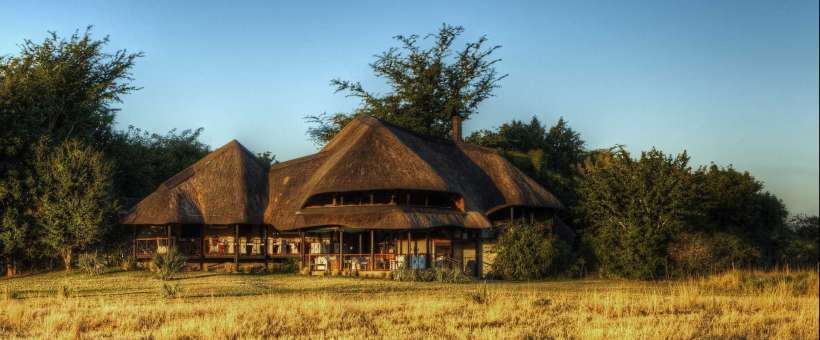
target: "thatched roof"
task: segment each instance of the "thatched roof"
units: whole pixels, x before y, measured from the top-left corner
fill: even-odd
[[[122,224],[163,224],[172,223],[195,224],[261,224],[265,205],[267,200],[266,171],[264,166],[241,144],[234,140],[209,154],[160,185],[158,189],[133,207],[122,219]]]
[[[153,193],[136,205],[122,220],[124,224],[202,223],[207,224],[270,224],[280,231],[327,226],[341,226],[352,228],[405,229],[457,226],[468,228],[486,228],[492,226],[486,216],[499,209],[514,206],[561,209],[562,205],[555,197],[493,150],[464,143],[419,136],[401,128],[367,117],[353,119],[330,143],[318,153],[273,165],[265,176],[264,168],[249,151],[235,141],[230,142],[165,182]],[[304,207],[308,199],[318,194],[372,190],[420,190],[453,194],[463,198],[464,211],[429,207],[392,206],[351,206],[322,208]]]
[[[319,153],[273,166],[268,174],[270,198],[263,221],[281,230],[288,230],[327,225],[339,225],[354,228],[368,226],[383,228],[422,228],[443,225],[452,225],[470,228],[482,228],[490,226],[485,215],[507,206],[523,206],[562,209],[561,203],[551,194],[493,150],[459,142],[422,137],[400,128],[369,117],[361,117],[352,121],[329,143]],[[325,193],[390,189],[421,190],[455,193],[463,197],[465,212],[435,212],[392,208],[374,211],[368,207],[329,208],[325,209],[309,208],[302,209],[305,202],[314,195]]]

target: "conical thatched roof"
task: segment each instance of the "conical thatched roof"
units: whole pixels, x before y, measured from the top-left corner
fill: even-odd
[[[317,154],[278,164],[271,168],[269,174],[269,187],[270,197],[264,220],[278,229],[286,230],[327,225],[340,225],[348,227],[419,228],[452,225],[474,228],[490,227],[485,215],[507,206],[522,206],[552,208],[563,208],[555,197],[492,150],[464,143],[422,137],[395,126],[367,117],[361,117],[352,121],[326,146]],[[454,193],[463,197],[465,212],[395,209],[379,211],[364,207],[331,208],[319,210],[315,208],[301,209],[307,199],[317,194],[337,192],[379,190],[385,189],[423,190]]]
[[[172,223],[195,224],[261,224],[265,205],[267,200],[266,169],[243,145],[234,140],[209,154],[160,185],[158,189],[140,202],[123,217],[122,224],[163,224]]]

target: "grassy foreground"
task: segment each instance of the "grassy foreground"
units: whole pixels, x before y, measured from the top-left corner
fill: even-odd
[[[267,338],[526,338],[676,338],[733,337],[756,338],[818,338],[818,277],[816,272],[778,273],[733,272],[704,279],[669,282],[643,282],[587,280],[523,283],[496,282],[460,284],[410,283],[371,279],[303,277],[292,275],[246,275],[211,273],[188,273],[173,282],[182,288],[175,299],[164,297],[163,283],[146,272],[115,272],[92,277],[81,274],[50,273],[0,280],[0,338]]]

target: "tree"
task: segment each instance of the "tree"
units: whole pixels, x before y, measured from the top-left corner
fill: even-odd
[[[820,218],[816,215],[811,216],[805,215],[792,216],[788,223],[788,227],[779,236],[776,242],[778,246],[778,262],[782,264],[811,267],[817,266],[820,261]]]
[[[751,242],[761,255],[759,265],[769,265],[775,260],[775,239],[786,227],[786,221],[788,214],[782,202],[775,196],[763,190],[763,184],[747,172],[740,172],[731,167],[720,167],[712,163],[710,166],[700,168],[693,174],[700,199],[696,202],[701,212],[696,219],[691,222],[693,226],[707,232],[727,232],[738,236]]]
[[[199,160],[210,152],[210,148],[199,140],[203,131],[203,127],[193,130],[188,129],[178,132],[173,129],[163,135],[149,132],[130,126],[126,131],[114,131],[112,140],[106,148],[105,153],[114,165],[114,177],[115,191],[120,199],[135,201],[148,195],[160,184],[175,174]]]
[[[65,40],[52,33],[39,44],[26,39],[18,55],[0,58],[0,121],[4,127],[0,131],[0,250],[7,263],[14,265],[19,257],[24,257],[23,245],[32,243],[31,237],[38,225],[32,219],[32,200],[37,184],[34,175],[32,146],[45,135],[56,143],[71,138],[93,143],[105,144],[110,140],[116,108],[112,105],[120,100],[121,96],[137,89],[129,83],[133,62],[143,54],[119,50],[109,55],[103,51],[108,41],[107,36],[101,40],[92,39],[90,27],[82,34],[76,32]],[[14,266],[10,266],[9,272],[14,272]]]
[[[486,47],[487,39],[485,35],[473,42],[466,43],[463,48],[455,50],[454,42],[464,31],[463,27],[444,24],[436,34],[428,34],[422,39],[417,35],[399,35],[394,37],[402,46],[391,48],[379,55],[370,66],[376,76],[385,80],[392,91],[382,96],[365,90],[361,83],[337,79],[330,81],[336,92],[345,92],[350,97],[361,99],[361,106],[352,113],[310,115],[305,118],[313,125],[307,132],[317,144],[327,143],[355,115],[370,115],[425,135],[446,138],[451,130],[451,117],[456,116],[467,119],[476,112],[480,103],[492,96],[492,92],[507,75],[499,75],[494,66],[501,59],[493,59],[492,55],[500,46]],[[432,46],[426,48],[420,47],[420,40],[433,40]]]
[[[559,118],[555,125],[549,128],[534,116],[528,124],[517,120],[502,124],[496,131],[483,129],[473,133],[467,138],[467,142],[496,149],[516,166],[553,193],[567,206],[574,206],[576,201],[576,169],[586,155],[585,144],[579,133],[572,129],[564,118]]]
[[[70,270],[73,256],[77,251],[82,250],[100,240],[116,212],[116,203],[113,196],[111,178],[111,166],[104,158],[103,154],[75,139],[68,140],[54,147],[44,138],[35,149],[35,167],[41,189],[36,201],[35,215],[42,228],[41,242],[49,249],[58,253],[64,262],[66,270]]]
[[[269,151],[264,151],[266,152],[257,153],[256,156],[260,163],[264,164],[267,168],[268,167],[279,162],[276,160],[276,156],[274,155]]]
[[[620,148],[608,153],[598,153],[597,158],[584,162],[583,176],[579,189],[579,206],[586,228],[584,237],[588,237],[602,271],[608,273],[631,278],[651,279],[660,277],[666,272],[668,256],[667,244],[674,234],[683,229],[691,215],[697,213],[693,206],[694,200],[689,159],[685,152],[674,157],[668,156],[655,149],[642,153],[639,159],[633,159],[625,149]]]

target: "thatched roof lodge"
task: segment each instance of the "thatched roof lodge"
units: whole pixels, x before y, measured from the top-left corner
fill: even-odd
[[[553,211],[564,208],[555,197],[493,150],[454,140],[424,137],[373,118],[361,117],[352,121],[318,153],[274,165],[266,170],[249,151],[236,141],[231,141],[165,182],[124,216],[121,223],[134,226],[135,253],[145,258],[172,245],[184,250],[203,266],[208,262],[271,261],[294,256],[313,270],[385,270],[404,265],[429,266],[440,261],[457,264],[481,273],[482,255],[493,242],[493,226],[506,225],[518,219],[553,220]]]

